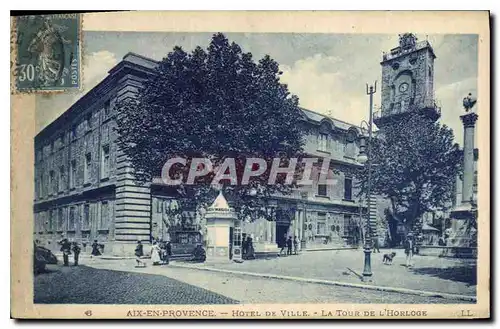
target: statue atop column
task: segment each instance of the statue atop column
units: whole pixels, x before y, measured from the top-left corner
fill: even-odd
[[[463,104],[464,108],[467,113],[472,110],[477,101],[477,99],[473,97],[471,93],[469,93],[468,96],[463,99]]]

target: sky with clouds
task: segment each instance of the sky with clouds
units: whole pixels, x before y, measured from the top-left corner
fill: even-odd
[[[357,125],[368,117],[369,98],[366,94],[366,82],[371,84],[376,80],[381,81],[381,68],[380,63],[383,51],[388,51],[398,45],[398,35],[362,34],[305,34],[259,33],[227,33],[226,37],[240,45],[245,52],[252,52],[255,61],[268,54],[279,63],[283,74],[281,80],[288,85],[291,92],[299,97],[301,106]],[[84,88],[83,92],[51,95],[37,95],[36,130],[39,131],[54,120],[107,75],[108,70],[118,63],[127,52],[134,52],[158,60],[162,59],[176,44],[188,51],[199,45],[206,49],[213,33],[149,33],[127,32],[83,32],[83,82]],[[477,93],[478,62],[478,35],[416,35],[420,40],[429,40],[437,57],[435,61],[435,93],[438,104],[442,107],[441,122],[453,128],[457,142],[462,144],[463,130],[459,117],[463,113],[462,100],[468,92]],[[380,106],[380,89],[374,96],[374,105]]]

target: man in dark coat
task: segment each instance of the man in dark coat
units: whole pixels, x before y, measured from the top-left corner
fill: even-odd
[[[141,258],[144,254],[143,250],[143,246],[140,240],[138,240],[137,243],[134,254],[135,254],[136,258],[136,267],[145,267],[146,265],[141,259]]]
[[[253,240],[251,236],[248,236],[247,239],[247,250],[246,259],[255,259],[255,253],[253,245]]]
[[[63,258],[64,266],[69,266],[69,256],[71,253],[71,244],[68,240],[67,238],[63,238],[59,243],[59,245],[61,245],[60,251],[63,253]]]
[[[413,233],[410,232],[407,236],[407,237],[404,243],[404,248],[406,256],[406,267],[413,267],[413,256],[415,249],[415,242]]]
[[[99,249],[100,245],[98,244],[97,240],[94,240],[93,245],[92,243],[92,248],[91,255],[96,256],[100,256],[101,254],[101,253]]]
[[[289,236],[286,242],[287,248],[287,255],[292,255],[292,249],[293,245],[292,238],[293,237]]]
[[[73,242],[72,245],[72,249],[74,256],[74,266],[78,266],[79,257],[80,251],[81,253],[81,248],[79,246],[77,242]]]

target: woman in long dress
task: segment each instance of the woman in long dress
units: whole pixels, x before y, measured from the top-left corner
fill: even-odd
[[[160,251],[161,251],[156,241],[155,241],[152,246],[151,251],[151,258],[153,265],[159,265],[161,261],[160,255]]]

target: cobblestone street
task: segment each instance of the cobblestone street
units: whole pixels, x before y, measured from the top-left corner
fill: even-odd
[[[50,266],[49,272],[37,275],[34,280],[34,302],[51,304],[235,304],[237,301],[204,289],[169,278],[165,276],[145,274],[139,274],[119,271],[101,270],[85,266],[74,267]]]

